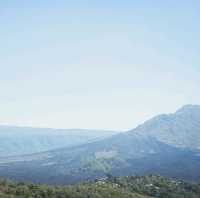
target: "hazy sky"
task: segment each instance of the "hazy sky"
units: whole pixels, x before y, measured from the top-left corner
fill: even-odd
[[[0,124],[6,124],[32,126],[64,128],[91,128],[124,130],[132,128],[155,115],[159,113],[172,112],[185,104],[200,104],[200,37],[200,0],[170,0],[166,1],[156,0],[126,0],[122,1],[114,0],[76,0],[72,1],[64,0],[34,0],[30,1],[20,0],[0,1]]]

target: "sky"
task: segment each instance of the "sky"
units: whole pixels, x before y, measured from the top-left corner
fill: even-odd
[[[159,113],[170,113],[175,111],[183,105],[188,104],[200,104],[200,93],[199,89],[200,81],[200,36],[200,0],[170,0],[166,1],[152,0],[126,0],[122,1],[114,0],[76,0],[72,1],[64,0],[52,1],[54,0],[32,1],[17,0],[7,1],[0,0],[0,124],[10,125],[61,128],[82,128],[109,129],[123,131],[133,128]]]

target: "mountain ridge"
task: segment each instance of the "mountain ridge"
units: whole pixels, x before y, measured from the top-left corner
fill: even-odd
[[[62,129],[40,128],[26,127],[10,126],[0,125],[0,156],[10,156],[28,154],[46,151],[64,147],[68,147],[76,145],[87,143],[105,138],[118,133],[114,131],[99,130],[75,129]]]
[[[200,143],[199,133],[200,129],[200,108],[194,109],[184,107],[181,111],[179,110],[172,114],[163,114],[155,117],[134,129],[127,132],[118,134],[98,141],[82,145],[49,151],[26,157],[21,156],[13,160],[11,159],[0,161],[0,173],[11,178],[22,180],[26,180],[38,182],[66,183],[72,183],[100,177],[108,173],[121,176],[126,175],[160,174],[167,176],[188,180],[200,181],[200,153],[199,149]],[[29,171],[33,174],[26,175]]]
[[[200,149],[200,105],[184,105],[182,108],[178,109],[175,113],[165,114],[161,114],[152,118],[152,119],[148,120],[134,129],[129,131],[128,133],[136,133],[140,135],[147,136],[152,136],[156,138],[158,140],[165,143],[175,146],[185,148],[196,149]]]

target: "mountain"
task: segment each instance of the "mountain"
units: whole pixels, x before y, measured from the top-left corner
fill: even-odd
[[[65,147],[69,147],[103,139],[117,133],[113,131],[99,130],[74,129],[61,129],[39,128],[24,127],[8,126],[0,126],[0,157],[29,154],[51,150],[60,148]]]
[[[129,133],[136,133],[143,136],[150,136],[166,144],[182,148],[199,149],[200,149],[200,106],[196,105],[185,105],[180,109],[173,114],[165,114],[157,116],[154,118],[146,122],[140,126],[135,129],[130,131]]]
[[[200,181],[200,144],[199,140],[200,130],[200,106],[187,105],[172,114],[165,114],[157,116],[132,130],[97,141],[82,145],[65,148],[24,156],[0,159],[0,175],[19,180],[56,184],[64,184],[69,183],[102,177],[108,173],[118,176],[129,175],[159,174],[175,178],[194,181]]]
[[[131,198],[181,198],[185,197],[190,198],[199,198],[200,194],[200,184],[188,183],[181,181],[172,180],[160,176],[156,176],[150,175],[151,176],[139,177],[128,176],[124,177],[116,177],[108,176],[110,177],[101,178],[98,180],[83,183],[70,186],[58,186],[36,185],[28,183],[16,183],[2,179],[0,179],[0,197],[7,198],[25,198],[29,197],[36,198],[40,197],[57,198],[65,197],[72,198]]]

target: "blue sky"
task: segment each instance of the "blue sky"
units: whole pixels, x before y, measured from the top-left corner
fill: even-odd
[[[200,78],[200,60],[199,56],[200,46],[200,29],[199,18],[200,2],[196,0],[158,1],[145,0],[137,1],[104,1],[68,1],[60,0],[56,1],[46,0],[24,1],[20,0],[6,1],[0,1],[0,91],[0,124],[62,128],[88,128],[126,130],[132,128],[155,115],[159,113],[172,112],[185,104],[200,104],[200,94],[199,90]]]

